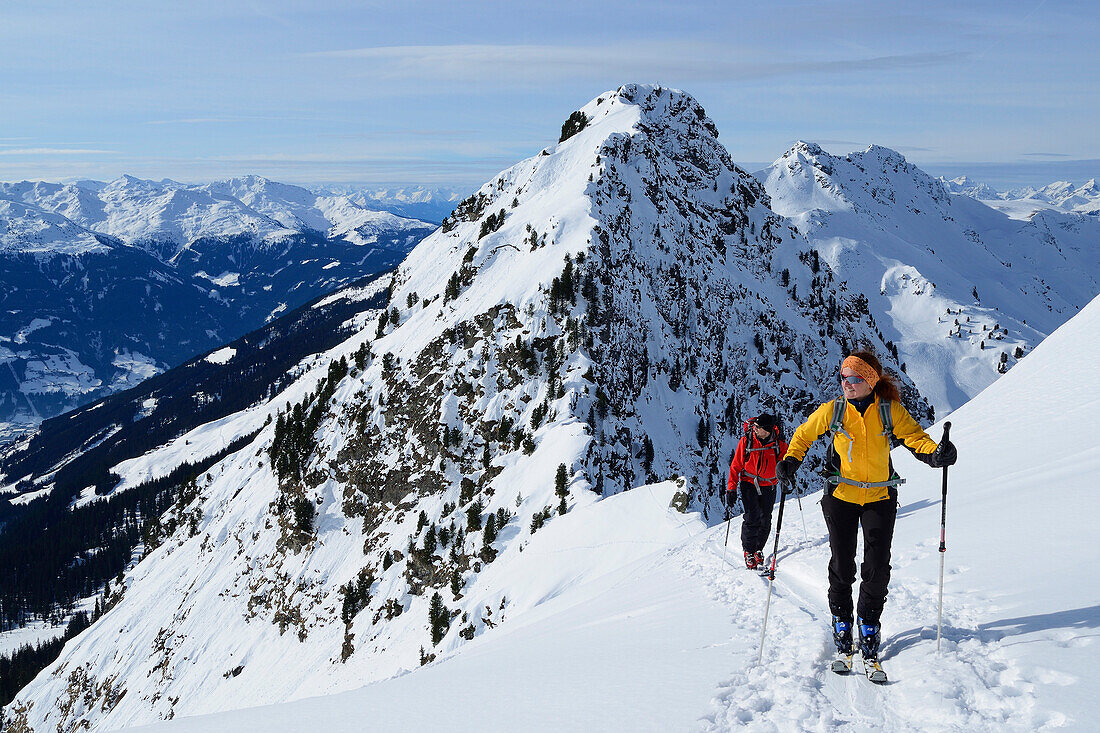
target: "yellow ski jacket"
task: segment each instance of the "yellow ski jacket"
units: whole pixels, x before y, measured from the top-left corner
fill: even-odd
[[[862,415],[850,402],[846,405],[841,429],[836,432],[828,460],[829,467],[843,478],[858,482],[877,483],[891,480],[893,473],[890,457],[890,445],[883,426],[879,411],[879,399],[877,395]],[[819,437],[827,432],[833,415],[834,400],[820,405],[793,434],[786,455],[803,460],[812,443]],[[926,454],[934,452],[938,445],[910,415],[900,402],[892,401],[893,434],[915,453]],[[863,487],[839,482],[831,495],[838,499],[861,505],[889,498],[889,487]]]

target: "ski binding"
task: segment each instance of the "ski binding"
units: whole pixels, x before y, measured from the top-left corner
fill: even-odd
[[[849,654],[839,654],[837,658],[833,660],[831,667],[831,671],[837,674],[846,675],[852,671],[852,665],[853,655]]]
[[[869,681],[878,684],[884,684],[889,682],[885,671],[877,660],[864,660],[866,675]]]

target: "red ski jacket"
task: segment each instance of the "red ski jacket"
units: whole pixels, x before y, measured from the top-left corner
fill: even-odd
[[[750,436],[741,436],[730,467],[727,491],[736,491],[740,480],[751,484],[755,480],[762,486],[771,486],[777,483],[775,470],[777,461],[783,458],[789,445],[781,440],[773,440],[764,444],[752,434],[751,439],[752,445],[746,449],[746,443]]]

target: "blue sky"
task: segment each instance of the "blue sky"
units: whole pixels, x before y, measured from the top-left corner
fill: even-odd
[[[689,91],[708,109],[735,161],[750,168],[772,161],[798,139],[816,141],[834,154],[876,143],[894,148],[931,173],[965,173],[999,186],[1100,176],[1100,87],[1100,23],[1093,4],[1073,1],[999,2],[572,2],[347,2],[331,0],[265,2],[112,0],[82,3],[43,1],[4,4],[0,12],[0,180],[139,177],[203,181],[250,173],[298,183],[415,183],[471,187],[556,139],[563,119],[590,99],[627,81],[659,83]]]

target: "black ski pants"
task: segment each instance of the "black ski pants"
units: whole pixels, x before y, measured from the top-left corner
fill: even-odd
[[[831,614],[846,619],[852,618],[853,608],[852,590],[856,575],[857,534],[861,525],[864,539],[864,551],[861,569],[861,582],[856,607],[857,615],[867,623],[878,625],[887,594],[891,568],[890,563],[891,544],[897,512],[896,494],[892,489],[889,499],[862,505],[836,499],[829,492],[820,500],[829,535],[831,558],[829,565],[829,586],[828,597]]]
[[[740,482],[739,489],[744,512],[741,536],[743,551],[748,552],[762,551],[767,541],[771,529],[772,513],[776,498],[776,486],[761,486],[759,495],[755,485],[748,482]]]

